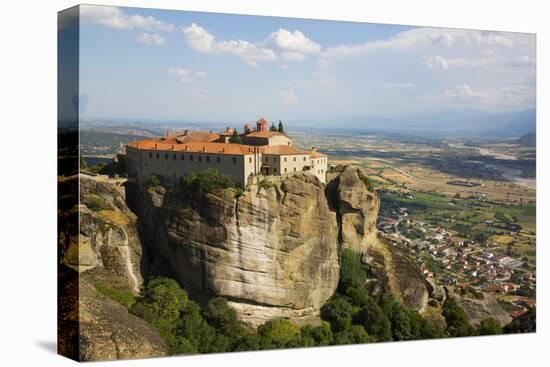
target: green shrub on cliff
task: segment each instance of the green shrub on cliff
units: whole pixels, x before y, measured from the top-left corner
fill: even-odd
[[[129,289],[123,289],[115,288],[111,287],[103,282],[96,282],[94,285],[98,293],[107,297],[121,304],[127,308],[131,307],[136,301],[134,292]]]
[[[451,337],[471,336],[476,335],[476,330],[469,322],[469,318],[465,311],[460,307],[454,298],[450,297],[445,301],[443,307],[443,311],[442,313],[445,318],[447,325],[447,332]]]
[[[343,294],[347,288],[360,288],[364,287],[367,276],[368,267],[364,264],[362,262],[360,254],[350,249],[343,249],[341,254],[340,277],[338,289]]]
[[[215,169],[207,169],[198,173],[193,171],[189,172],[185,175],[179,178],[173,188],[168,192],[166,197],[168,202],[177,203],[196,207],[200,205],[206,195],[222,189],[233,188],[238,188],[238,185],[228,177],[221,175],[219,171]]]
[[[157,176],[153,175],[152,175],[148,177],[147,182],[147,186],[150,188],[154,188],[162,184],[161,183],[160,179]]]
[[[502,327],[500,323],[500,322],[495,319],[491,318],[487,318],[489,319],[483,319],[478,326],[477,329],[479,335],[497,335],[502,334]]]
[[[102,210],[106,210],[111,209],[110,205],[100,196],[95,194],[88,194],[83,198],[82,203],[91,210],[97,212],[101,211]]]

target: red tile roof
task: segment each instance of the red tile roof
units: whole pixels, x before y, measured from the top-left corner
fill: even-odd
[[[175,144],[160,142],[149,140],[140,140],[142,141],[130,142],[127,147],[143,150],[157,150],[164,151],[185,152],[208,153],[218,154],[241,155],[253,154],[255,147],[241,144],[233,144],[210,142],[206,142],[192,141],[187,143]]]
[[[255,130],[249,132],[244,135],[247,137],[258,137],[269,138],[275,136],[287,136],[286,134],[276,131],[268,131],[270,130],[264,131]]]
[[[262,153],[265,154],[290,155],[303,155],[310,154],[310,152],[302,149],[297,148],[293,146],[283,145],[279,145],[281,146],[273,146],[267,147],[262,149]]]

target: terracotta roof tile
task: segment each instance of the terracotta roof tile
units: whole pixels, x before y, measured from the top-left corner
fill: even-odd
[[[273,154],[292,155],[296,155],[311,154],[308,151],[291,146],[285,145],[282,145],[278,146],[272,146],[262,149],[262,153],[267,154]]]
[[[205,153],[218,154],[241,155],[253,154],[255,147],[241,144],[233,144],[210,142],[203,142],[193,141],[185,143],[173,144],[161,142],[157,142],[152,140],[143,140],[139,141],[128,143],[128,147],[136,149],[145,150],[173,151],[178,152],[186,152]]]
[[[276,131],[263,131],[255,130],[245,134],[246,137],[263,137],[267,138],[275,136],[287,136],[286,134]]]

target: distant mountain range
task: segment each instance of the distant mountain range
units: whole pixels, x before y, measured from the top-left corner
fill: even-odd
[[[340,120],[337,124],[339,128],[359,130],[371,130],[412,132],[429,132],[433,134],[487,135],[498,137],[518,138],[536,130],[536,111],[532,109],[518,112],[500,113],[491,113],[479,110],[467,109],[434,113],[420,114],[401,117],[361,116],[355,116]],[[334,126],[334,122],[327,121],[325,122],[316,122],[316,126],[327,128]]]
[[[520,146],[527,147],[536,147],[536,133],[532,132],[534,133],[529,133],[525,135],[518,139],[518,143]]]

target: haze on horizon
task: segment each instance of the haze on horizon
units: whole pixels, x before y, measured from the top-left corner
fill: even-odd
[[[312,121],[371,116],[399,117],[464,110],[480,110],[498,114],[535,109],[536,45],[534,34],[403,26],[349,22],[268,17],[82,5],[80,40],[80,115],[82,120],[109,119],[208,121],[250,121],[263,116],[271,120]]]

